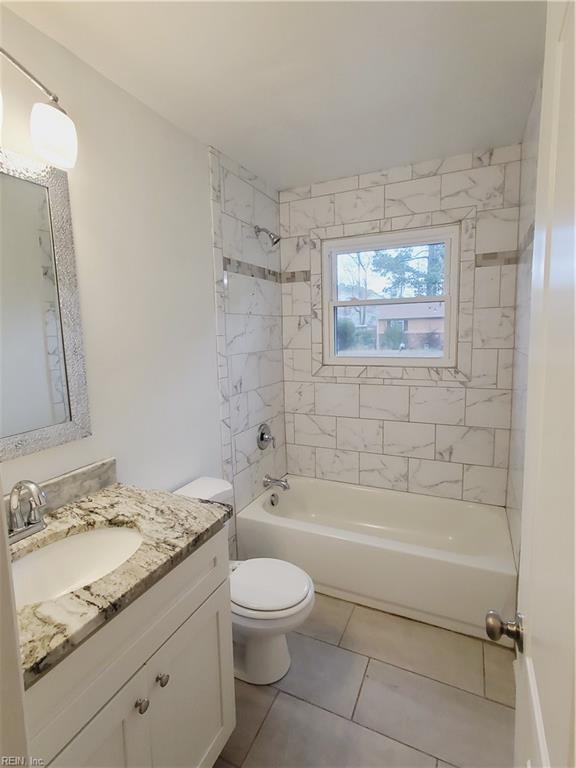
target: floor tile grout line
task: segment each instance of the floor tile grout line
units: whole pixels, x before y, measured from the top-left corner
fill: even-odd
[[[256,740],[258,737],[277,699],[279,693],[279,689],[273,688],[275,694],[268,708],[264,717],[251,741],[245,756],[238,768],[242,768],[248,757]]]
[[[346,651],[360,657],[366,658],[418,676],[474,696],[502,706],[515,711],[515,707],[503,703],[503,702],[490,698],[483,693],[478,693],[445,681],[400,665],[391,662],[368,654],[359,652],[341,645],[337,645],[326,640],[305,634],[295,629],[294,633],[331,647]],[[483,676],[483,690],[485,690],[484,675]],[[484,644],[481,640],[482,646],[482,654],[484,653],[483,648]]]
[[[350,720],[354,721],[355,714],[362,691],[366,678],[368,669],[370,662],[370,658],[368,658],[364,672],[357,694],[352,713]]]
[[[381,732],[373,728],[334,712],[317,704],[314,704],[305,699],[290,693],[283,691],[279,691],[279,693],[302,702],[355,725],[366,730],[386,738],[392,741],[433,759],[437,761],[442,759],[437,756],[422,750],[398,739]]]
[[[338,647],[341,647],[341,643],[347,630],[350,623],[353,615],[356,608],[356,604],[351,604],[352,606],[352,610],[351,610],[343,630],[337,643]]]

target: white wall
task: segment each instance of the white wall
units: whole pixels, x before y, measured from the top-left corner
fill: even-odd
[[[216,381],[215,325],[207,147],[188,137],[35,29],[4,9],[2,13],[2,44],[54,90],[76,123],[79,139],[79,159],[69,178],[86,356],[93,437],[2,464],[2,475],[5,487],[24,477],[38,481],[109,455],[117,456],[119,479],[146,487],[172,488],[198,474],[218,472],[220,462]],[[2,144],[6,149],[30,155],[28,121],[31,106],[40,93],[9,65],[2,64],[2,89],[5,113]]]

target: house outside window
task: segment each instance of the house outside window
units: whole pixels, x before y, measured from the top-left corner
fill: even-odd
[[[330,365],[362,365],[455,367],[456,363],[459,228],[455,226],[433,227],[324,241],[322,271],[323,301],[323,363]]]

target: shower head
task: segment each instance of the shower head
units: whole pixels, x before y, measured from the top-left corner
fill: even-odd
[[[281,241],[281,237],[277,234],[264,227],[261,227],[257,225],[253,228],[257,237],[262,233],[265,233],[269,238],[272,246],[276,246]]]

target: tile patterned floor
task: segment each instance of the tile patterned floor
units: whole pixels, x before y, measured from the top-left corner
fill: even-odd
[[[514,705],[513,652],[487,642],[317,594],[315,610],[299,631],[288,638],[293,662],[288,674],[273,686],[253,686],[236,681],[237,725],[215,768],[387,768],[510,768],[512,764]]]

